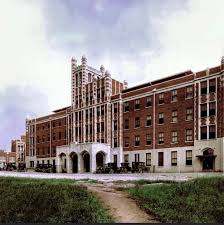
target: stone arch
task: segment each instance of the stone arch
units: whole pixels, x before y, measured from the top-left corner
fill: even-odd
[[[90,155],[88,151],[83,151],[81,154],[82,160],[82,164],[83,168],[82,171],[85,172],[90,172]]]
[[[60,171],[63,172],[67,172],[67,158],[65,153],[63,152],[62,151],[59,155],[60,162],[59,167],[60,165]]]
[[[71,152],[69,156],[69,158],[71,161],[71,172],[74,173],[78,173],[78,154],[75,152]]]
[[[103,167],[105,163],[106,159],[106,153],[102,151],[100,151],[96,153],[96,168]]]

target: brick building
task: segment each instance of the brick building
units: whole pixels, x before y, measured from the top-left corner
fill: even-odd
[[[38,163],[51,163],[57,165],[57,172],[94,172],[97,167],[109,162],[117,162],[118,166],[123,162],[143,161],[156,172],[220,171],[224,171],[223,157],[224,117],[224,98],[223,93],[224,83],[224,58],[219,66],[211,68],[195,73],[190,70],[127,89],[127,81],[122,82],[112,79],[110,73],[101,66],[100,71],[88,66],[86,57],[82,56],[81,65],[77,65],[77,60],[71,59],[71,106],[56,110],[50,115],[25,121],[27,135],[26,162],[28,167],[34,167]]]
[[[2,150],[0,150],[0,170],[1,170],[9,163],[16,163],[16,153],[14,152],[10,152]]]
[[[26,137],[27,136],[23,135],[19,138],[21,139],[13,140],[11,142],[11,152],[14,152],[16,156],[16,165],[18,166],[19,163],[23,163],[25,162],[26,148]]]

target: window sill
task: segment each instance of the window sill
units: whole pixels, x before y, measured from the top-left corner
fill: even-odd
[[[148,108],[152,107],[152,105],[151,106],[147,106],[144,108]]]
[[[164,125],[164,123],[160,124],[158,122],[158,125]]]
[[[152,144],[147,144],[144,146],[152,146]]]
[[[157,144],[160,145],[164,145],[164,143],[159,143],[161,144]]]
[[[174,124],[178,123],[178,121],[176,122],[171,121],[170,123]]]
[[[133,129],[139,129],[141,127],[136,127]]]
[[[172,142],[169,144],[173,144],[174,145],[179,143],[177,142]]]
[[[179,102],[177,100],[175,101],[171,101],[171,103],[174,103]]]
[[[193,141],[194,140],[190,141],[185,141],[185,143],[192,143]]]
[[[186,97],[185,100],[193,99],[193,95],[192,97]]]
[[[140,109],[141,108],[137,109],[134,109],[134,111],[139,111]]]
[[[144,126],[147,127],[152,127],[152,125],[147,126],[149,125]]]

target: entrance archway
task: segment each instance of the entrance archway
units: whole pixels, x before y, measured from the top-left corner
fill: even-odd
[[[213,171],[214,169],[214,160],[215,162],[214,150],[210,148],[206,149],[203,152],[203,170],[206,171]]]
[[[104,166],[105,162],[105,153],[100,151],[100,153],[99,151],[96,155],[96,166],[97,168],[102,167]]]
[[[65,153],[61,153],[59,156],[60,160],[60,169],[62,173],[66,173],[67,172],[67,168],[66,155]]]
[[[71,160],[72,164],[72,173],[78,173],[78,155],[74,152],[73,151],[70,155]]]
[[[83,162],[83,168],[84,172],[90,172],[90,154],[86,151],[85,150],[82,154]]]

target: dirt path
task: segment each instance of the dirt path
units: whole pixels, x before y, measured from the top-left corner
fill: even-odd
[[[128,196],[129,195],[124,192],[115,190],[115,189],[111,187],[107,187],[103,185],[91,184],[87,184],[87,189],[95,193],[105,207],[109,209],[110,213],[114,219],[116,223],[160,223],[154,217],[149,215],[145,212],[139,208],[134,200],[128,197]]]

